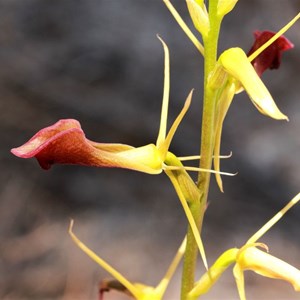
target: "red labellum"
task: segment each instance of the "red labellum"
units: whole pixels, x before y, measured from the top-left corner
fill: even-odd
[[[273,43],[268,47],[252,61],[252,63],[258,75],[261,76],[264,71],[268,69],[277,69],[280,67],[282,52],[293,48],[294,46],[285,36],[281,36]],[[276,34],[275,32],[267,31],[255,31],[254,33],[255,41],[252,47],[248,53],[248,56],[252,54]]]
[[[15,155],[21,158],[36,158],[43,169],[49,169],[54,163],[65,164],[74,164],[101,167],[123,167],[122,163],[116,159],[116,153],[132,149],[133,147],[121,144],[112,144],[98,143],[88,140],[82,130],[79,121],[72,119],[65,119],[59,121],[53,125],[45,128],[36,133],[30,140],[20,147],[12,149],[11,152]]]

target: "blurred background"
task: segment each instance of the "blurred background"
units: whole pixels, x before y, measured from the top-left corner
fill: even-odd
[[[10,155],[10,149],[21,145],[40,129],[64,118],[74,118],[80,121],[88,138],[95,141],[124,143],[137,146],[155,142],[159,124],[163,82],[163,50],[155,34],[159,34],[171,48],[171,96],[169,116],[170,123],[177,116],[189,91],[195,88],[192,106],[176,134],[170,149],[178,155],[191,155],[199,152],[202,99],[202,76],[203,60],[160,0],[26,0],[0,0],[0,131],[1,137],[0,160],[0,299],[10,300],[29,299],[80,299],[84,300],[97,299],[98,283],[109,275],[94,263],[73,244],[67,232],[70,217],[75,219],[75,231],[84,242],[131,280],[155,286],[163,275],[183,237],[187,224],[179,202],[166,175],[152,176],[123,170],[54,165],[49,171],[42,170],[34,159],[23,160]],[[221,162],[222,170],[230,172],[239,172],[237,176],[224,178],[224,195],[219,191],[213,178],[203,234],[210,265],[227,248],[241,245],[299,191],[300,183],[300,103],[299,99],[300,43],[300,22],[285,35],[296,45],[294,50],[284,53],[281,68],[276,71],[267,71],[262,77],[281,110],[289,116],[290,122],[272,120],[258,113],[244,92],[236,97],[225,122],[222,143],[222,153],[234,152],[232,158]],[[276,31],[289,21],[300,9],[300,1],[272,0],[240,0],[233,12],[225,18],[221,32],[220,51],[233,46],[240,46],[247,52],[253,42],[253,31],[266,29]],[[261,240],[269,246],[271,253],[300,268],[300,207],[295,207]],[[249,299],[300,299],[289,284],[246,273],[246,286]],[[232,274],[230,269],[204,299],[239,299]],[[165,299],[177,300],[181,273],[177,272]],[[173,0],[174,5],[192,29],[184,0]],[[109,292],[104,299],[128,299],[120,294]],[[199,276],[204,270],[199,262]]]

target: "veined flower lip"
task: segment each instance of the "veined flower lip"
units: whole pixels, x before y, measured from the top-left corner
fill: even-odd
[[[155,146],[151,144],[140,148],[135,148],[125,144],[96,143],[87,139],[78,121],[73,119],[64,119],[57,122],[53,125],[45,128],[36,133],[30,140],[20,147],[12,149],[11,152],[15,155],[22,158],[30,158],[35,157],[43,169],[49,169],[53,163],[70,164],[76,164],[88,166],[103,167],[117,167],[137,170],[152,174],[156,174],[161,172],[156,164],[156,161],[139,160],[139,153],[138,149],[143,149],[145,153],[151,153],[155,159],[157,154]],[[132,151],[135,151],[137,158],[136,160],[129,159]]]
[[[35,134],[30,140],[20,147],[12,149],[11,152],[15,155],[22,158],[29,158],[36,157],[36,158],[43,169],[49,169],[53,163],[62,163],[88,165],[93,165],[93,154],[95,150],[94,148],[85,137],[85,135],[81,128],[80,124],[77,120],[69,119],[58,120],[54,125],[46,127]],[[68,144],[70,147],[61,147],[61,144]],[[78,150],[74,152],[75,156],[71,153],[75,150],[75,146]],[[88,156],[84,155],[89,152]]]
[[[49,144],[57,139],[71,132],[77,132],[84,135],[79,122],[73,119],[62,119],[57,122],[53,125],[42,129],[38,132],[23,145],[19,147],[11,149],[11,152],[15,155],[22,158],[31,158],[44,149]],[[59,128],[67,124],[74,126],[66,126],[70,129],[59,130],[56,134],[54,130]],[[46,132],[49,133],[49,139],[42,135]],[[53,133],[51,136],[51,131]]]

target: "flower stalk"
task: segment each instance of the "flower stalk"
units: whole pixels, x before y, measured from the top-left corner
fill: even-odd
[[[204,45],[204,93],[203,104],[202,125],[200,153],[201,157],[200,166],[202,168],[206,167],[211,168],[214,147],[215,129],[214,125],[215,121],[216,93],[208,84],[208,79],[216,64],[217,58],[218,39],[219,35],[221,20],[218,16],[218,0],[211,0],[209,3],[208,16],[209,14],[209,24],[207,32],[202,34]],[[196,265],[197,261],[197,250],[195,246],[195,241],[193,237],[188,235],[187,238],[187,243],[186,254],[184,258],[184,263],[182,277],[181,299],[183,300],[187,299],[187,295],[194,285]],[[207,201],[210,182],[210,175],[199,171],[198,178],[198,187],[201,192],[201,198],[196,201],[199,201],[197,208],[191,207],[191,210],[194,218],[198,225],[198,229],[201,235],[201,231],[205,210],[207,205]]]

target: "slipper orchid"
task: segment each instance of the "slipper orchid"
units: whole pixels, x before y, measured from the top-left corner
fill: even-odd
[[[35,157],[43,169],[49,169],[54,163],[63,164],[75,164],[89,166],[103,167],[124,168],[151,174],[160,174],[163,170],[170,169],[200,170],[198,168],[168,165],[164,163],[168,154],[169,147],[173,137],[179,125],[190,106],[192,95],[192,90],[187,98],[183,108],[171,127],[168,134],[166,135],[169,94],[170,79],[169,78],[169,52],[165,43],[159,38],[163,45],[165,56],[165,67],[164,72],[165,76],[164,83],[164,89],[160,128],[156,144],[150,144],[140,147],[134,147],[126,144],[104,143],[98,143],[87,139],[81,127],[79,122],[73,119],[67,119],[61,120],[54,124],[41,130],[36,134],[27,142],[21,146],[10,150],[13,154],[21,158],[31,158]],[[201,171],[208,172],[214,172],[214,171],[201,169]]]

